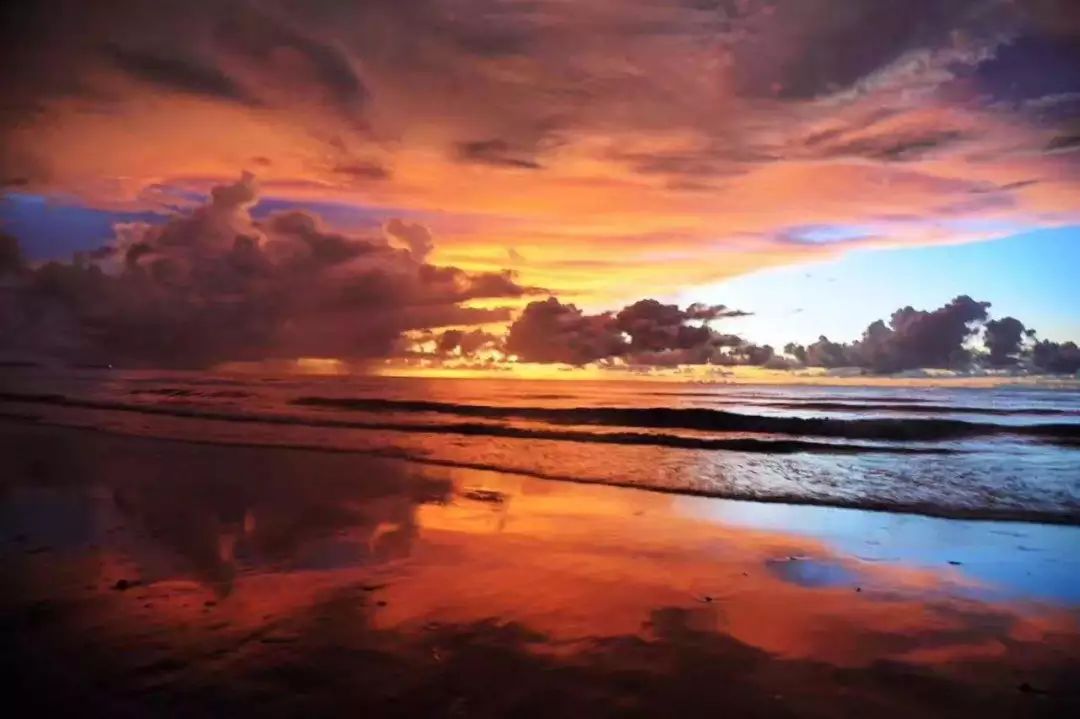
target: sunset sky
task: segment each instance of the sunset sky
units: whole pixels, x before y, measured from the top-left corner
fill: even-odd
[[[72,353],[93,341],[98,355],[164,356],[183,343],[200,345],[194,364],[272,356],[393,356],[424,331],[478,326],[498,337],[527,304],[552,296],[579,308],[586,323],[644,298],[727,309],[671,319],[680,327],[700,321],[758,344],[857,339],[867,325],[906,305],[932,311],[961,294],[991,304],[990,316],[1014,315],[1049,340],[1080,340],[1080,6],[1067,0],[598,0],[282,0],[90,3],[17,2],[2,11],[5,88],[0,117],[0,229],[19,240],[27,266],[89,252],[107,273],[142,273],[104,289],[78,278],[57,281],[84,306],[109,295],[75,339],[54,340],[63,318],[17,345]],[[174,321],[176,303],[200,309],[151,349],[119,340]],[[687,351],[693,338],[663,345],[634,340],[634,351]],[[581,361],[617,355],[591,346]],[[306,248],[303,264],[288,243]]]

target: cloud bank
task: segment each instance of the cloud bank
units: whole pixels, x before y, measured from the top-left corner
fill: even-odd
[[[1072,374],[1080,370],[1080,351],[1074,343],[1044,340],[1015,317],[990,318],[990,303],[961,295],[935,310],[900,307],[888,319],[871,322],[855,342],[835,342],[824,336],[806,346],[790,343],[781,352],[768,345],[758,345],[730,329],[748,311],[698,303],[682,307],[647,298],[608,312],[589,312],[554,296],[528,302],[519,313],[511,306],[545,290],[521,284],[512,271],[474,272],[426,261],[436,246],[430,230],[420,223],[391,219],[367,234],[329,230],[315,213],[281,209],[256,220],[251,212],[259,197],[255,178],[247,173],[236,182],[215,187],[206,202],[156,225],[137,223],[118,224],[114,242],[66,262],[28,263],[14,237],[0,234],[0,359],[46,359],[78,364],[166,367],[204,367],[231,361],[327,357],[350,360],[388,359],[502,369],[517,363],[634,368],[753,365],[776,369],[855,367],[879,375],[928,368],[967,370],[979,367]]]
[[[476,330],[471,345],[461,341],[462,332],[448,332],[439,339],[440,357],[453,352],[464,357],[495,350],[505,359],[522,362],[581,366],[591,364],[612,368],[751,365],[788,371],[805,367],[857,368],[871,374],[890,374],[923,369],[966,371],[982,368],[1065,374],[1080,372],[1080,351],[1075,343],[1038,340],[1034,331],[1012,316],[990,320],[990,304],[961,295],[941,307],[927,311],[907,306],[896,310],[889,319],[872,321],[858,340],[849,343],[835,342],[823,336],[808,346],[789,342],[781,352],[768,345],[758,345],[734,333],[718,331],[711,323],[748,314],[719,305],[693,304],[684,309],[652,299],[641,300],[615,312],[588,314],[572,304],[564,304],[554,297],[530,303],[508,327],[505,338]]]
[[[79,255],[71,263],[51,262],[33,268],[25,263],[13,238],[0,240],[0,351],[81,362],[197,368],[228,360],[259,360],[276,357],[325,356],[358,359],[391,355],[405,330],[508,320],[509,309],[467,307],[469,301],[520,297],[528,292],[510,272],[480,273],[426,263],[433,239],[423,226],[391,219],[384,234],[352,235],[328,231],[317,216],[301,211],[277,212],[258,222],[249,212],[257,200],[257,185],[251,174],[235,183],[216,187],[207,203],[160,225],[130,224],[118,227],[115,242],[89,255]],[[391,245],[388,237],[407,247]]]
[[[909,306],[895,310],[888,323],[879,319],[868,326],[860,339],[850,343],[833,342],[823,335],[808,347],[792,343],[785,346],[784,352],[805,366],[832,368],[858,367],[873,373],[884,374],[928,368],[966,371],[978,367],[996,369],[1021,367],[1038,372],[1073,374],[1080,370],[1080,354],[1072,342],[1037,341],[1035,331],[1010,315],[996,320],[989,318],[990,303],[976,301],[965,295],[960,295],[945,305],[932,311],[916,310]]]

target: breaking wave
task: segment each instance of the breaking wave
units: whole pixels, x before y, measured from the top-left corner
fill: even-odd
[[[445,414],[490,419],[525,419],[557,424],[614,426],[654,429],[677,429],[720,432],[761,433],[863,440],[906,441],[927,441],[959,439],[1006,434],[1019,435],[1051,440],[1074,440],[1080,438],[1080,424],[1056,423],[1014,426],[936,418],[884,418],[846,419],[830,417],[807,418],[752,415],[706,408],[616,407],[563,408],[461,404],[416,400],[397,400],[377,398],[335,398],[310,396],[292,400],[295,405],[343,410],[375,412],[384,411]]]

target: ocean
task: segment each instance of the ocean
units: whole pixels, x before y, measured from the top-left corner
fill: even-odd
[[[0,373],[0,416],[32,422],[94,428],[115,433],[224,444],[301,447],[392,457],[432,465],[500,471],[540,478],[605,484],[730,499],[861,508],[938,516],[1080,524],[1080,391],[1074,388],[1013,387],[979,388],[715,384],[632,381],[567,381],[504,379],[428,379],[351,376],[256,376],[224,373],[10,368]]]

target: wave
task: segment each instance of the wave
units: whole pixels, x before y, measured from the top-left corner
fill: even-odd
[[[948,405],[933,403],[928,400],[875,397],[860,398],[854,401],[813,400],[796,400],[778,399],[756,395],[741,397],[736,395],[700,393],[651,392],[646,394],[653,396],[677,397],[712,397],[720,404],[782,409],[851,412],[864,412],[869,411],[903,413],[1004,416],[1080,416],[1080,410],[1036,407],[1024,407],[1010,408],[969,405]]]
[[[1080,416],[1080,410],[1075,410],[1048,408],[1011,408],[967,406],[953,406],[912,402],[866,403],[850,402],[813,401],[803,402],[778,401],[761,403],[761,406],[797,410],[804,409],[824,411],[846,411],[855,412],[868,411],[891,412],[916,412],[926,414],[963,414],[997,416],[1020,416],[1024,415],[1047,416]]]
[[[0,392],[0,401],[84,409],[128,412],[150,415],[219,421],[316,427],[509,438],[518,439],[564,441],[586,443],[667,447],[671,448],[777,454],[808,453],[839,454],[881,453],[898,454],[956,454],[956,449],[877,445],[837,444],[794,439],[706,438],[667,434],[624,432],[599,433],[583,431],[517,427],[493,424],[465,423],[425,423],[345,420],[291,415],[234,413],[169,405],[143,405],[101,400],[79,399],[53,394],[29,394]]]
[[[773,392],[709,391],[699,392],[698,391],[648,391],[636,393],[641,395],[665,397],[697,397],[712,398],[722,402],[734,401],[759,401],[768,402],[777,399],[777,393]],[[884,403],[928,403],[932,400],[906,397],[893,397],[882,395],[857,395],[852,398],[862,401]]]
[[[386,458],[428,465],[505,473],[553,481],[571,482],[577,484],[594,484],[661,493],[763,503],[845,508],[879,512],[904,513],[943,518],[985,521],[1008,521],[1071,525],[1080,525],[1080,513],[1072,509],[1053,510],[1016,507],[978,507],[943,505],[928,502],[835,496],[829,498],[809,496],[779,491],[765,491],[728,487],[721,490],[701,487],[675,487],[609,479],[592,478],[507,466],[494,462],[476,462],[431,456],[396,447],[378,448],[357,448],[297,442],[286,443],[209,437],[196,439],[163,436],[149,438],[123,428],[89,427],[56,421],[47,423],[72,430],[135,437],[154,441],[353,454]]]
[[[653,407],[645,408],[608,407],[565,408],[477,405],[415,400],[398,400],[371,398],[300,397],[291,402],[296,405],[345,410],[432,413],[493,419],[529,419],[555,424],[595,425],[660,429],[676,429],[727,432],[779,434],[865,440],[904,441],[928,441],[958,439],[1007,434],[1054,440],[1071,440],[1080,438],[1080,424],[1055,423],[1014,426],[934,418],[882,418],[858,419],[781,417],[743,414],[714,409]]]

